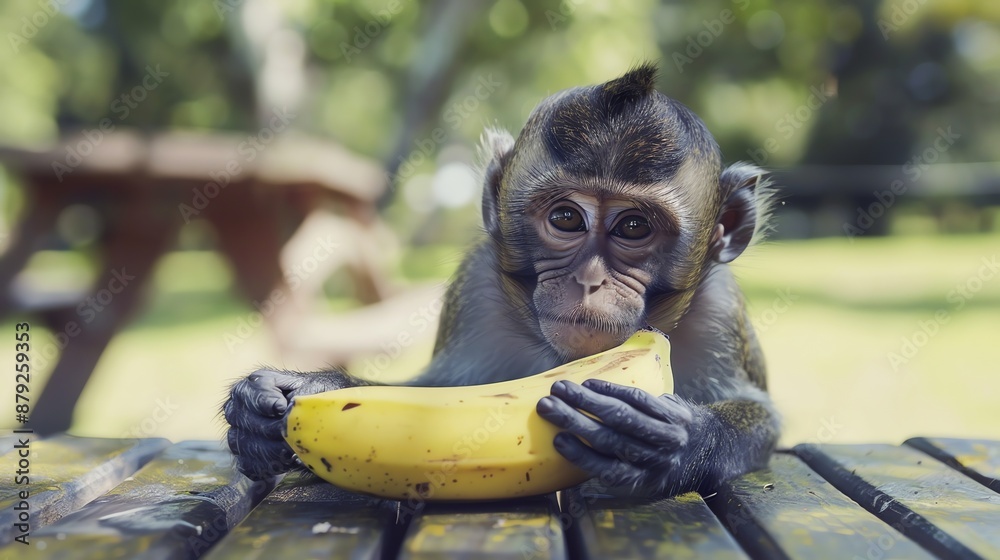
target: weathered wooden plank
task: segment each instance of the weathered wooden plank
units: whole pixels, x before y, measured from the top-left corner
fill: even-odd
[[[817,472],[840,490],[884,521],[931,552],[945,558],[999,558],[1000,551],[1000,495],[911,447],[880,444],[856,445],[797,445],[794,452]]]
[[[924,452],[995,491],[1000,493],[1000,441],[990,440],[973,440],[949,438],[920,438],[910,438],[904,443]]]
[[[702,558],[725,559],[742,559],[747,557],[699,495],[693,492],[667,499],[649,500],[606,496],[598,483],[592,481],[577,488],[561,492],[562,513],[560,520],[566,529],[571,558],[591,559]]]
[[[298,558],[336,558],[369,559],[379,558],[384,548],[396,546],[393,542],[397,503],[364,496],[339,489],[308,473],[294,473],[286,476],[273,492],[244,520],[231,530],[205,558],[212,560],[230,559],[239,560]]]
[[[564,535],[559,520],[555,497],[551,496],[505,501],[484,502],[480,504],[444,503],[430,503],[411,523],[400,552],[400,559],[418,560],[441,559],[511,559],[526,560],[563,559],[567,557]]]
[[[836,559],[845,558],[910,559],[934,558],[919,546],[854,502],[809,468],[798,458],[788,454],[780,453],[772,457],[768,468],[747,474],[724,485],[716,496],[707,501],[749,553],[755,557],[780,558]]]
[[[30,514],[30,530],[34,531],[55,521],[112,488],[151,459],[170,443],[165,439],[121,439],[87,438],[62,435],[41,441],[30,441],[30,461],[28,510]],[[18,493],[27,487],[15,484],[13,476],[0,481],[0,545],[13,541],[21,500]],[[13,473],[18,472],[21,448],[0,457],[0,472]]]
[[[30,547],[16,548],[20,559],[93,559],[146,557],[153,558],[198,558],[248,514],[251,509],[274,485],[265,483],[254,484],[234,470],[229,450],[216,441],[190,441],[173,445],[111,491],[32,535]],[[12,543],[0,553],[18,546]]]

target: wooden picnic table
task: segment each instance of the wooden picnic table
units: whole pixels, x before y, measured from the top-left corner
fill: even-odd
[[[276,291],[289,292],[280,257],[299,226],[317,209],[331,209],[362,232],[352,236],[357,262],[347,262],[360,300],[369,304],[385,297],[385,278],[370,256],[379,253],[369,234],[378,226],[377,202],[388,186],[381,167],[333,143],[264,128],[255,135],[193,133],[180,131],[151,133],[122,129],[107,131],[97,128],[68,134],[54,144],[37,148],[0,146],[0,162],[18,174],[26,186],[27,207],[13,235],[13,242],[0,257],[0,318],[13,314],[38,316],[52,332],[60,349],[55,367],[35,407],[34,429],[45,434],[68,430],[74,407],[94,367],[111,339],[141,307],[144,291],[160,258],[174,247],[180,230],[188,221],[201,220],[214,231],[217,248],[232,265],[236,287],[249,305],[269,301]],[[67,249],[67,243],[59,235],[59,220],[69,208],[87,205],[100,219],[102,228],[92,250],[100,274],[90,287],[82,291],[42,291],[30,282],[15,282],[33,254],[44,249]],[[282,315],[295,310],[294,306],[275,306]],[[265,317],[270,323],[280,319],[278,311]]]
[[[692,493],[666,499],[646,500],[609,497],[595,480],[556,496],[478,503],[403,503],[344,492],[308,474],[290,474],[275,483],[252,483],[233,469],[229,452],[217,442],[80,438],[63,434],[39,441],[32,434],[14,434],[0,439],[0,541],[0,559],[205,558],[209,559],[402,558],[622,559],[627,558],[862,558],[867,559],[1000,558],[1000,441],[914,437],[900,445],[804,444],[775,454],[768,469],[742,476],[708,498]],[[23,452],[30,465],[30,485],[14,484]],[[27,512],[27,527],[18,525],[21,512]]]

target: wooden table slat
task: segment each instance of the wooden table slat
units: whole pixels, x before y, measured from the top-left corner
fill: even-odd
[[[78,559],[133,558],[143,555],[159,558],[196,558],[202,555],[234,525],[246,516],[254,505],[272,488],[273,484],[253,482],[233,470],[230,452],[217,441],[187,441],[172,446],[105,495],[33,534],[30,549],[16,549],[22,559]]]
[[[572,558],[614,559],[679,558],[745,559],[746,555],[699,495],[691,493],[660,500],[618,498],[605,495],[599,485],[593,481],[562,493],[562,519],[567,533]]]
[[[228,559],[241,560],[295,558],[335,558],[370,559],[380,558],[383,549],[394,537],[394,526],[396,515],[396,503],[363,496],[339,489],[310,474],[294,473],[286,476],[270,495],[210,551],[206,558],[212,560]]]
[[[1000,558],[1000,441],[914,438],[901,445],[802,445],[773,457],[768,468],[737,478],[706,500],[694,493],[658,500],[608,496],[595,481],[561,493],[561,509],[554,496],[478,503],[429,503],[414,509],[399,503],[346,492],[307,474],[289,474],[254,510],[249,510],[273,485],[251,482],[234,471],[229,451],[219,442],[186,442],[168,447],[168,441],[85,438],[61,435],[42,441],[32,437],[30,448],[30,547],[14,543],[19,501],[13,478],[0,483],[0,559],[161,558],[256,559],[314,557],[435,559],[440,558],[581,559],[626,558],[879,558]],[[20,457],[16,448],[0,456],[0,468],[15,474]]]
[[[747,474],[726,484],[708,503],[733,532],[739,542],[755,557],[829,559],[849,558],[908,559],[934,558],[929,553],[863,508],[832,486],[795,456],[780,453],[773,456],[767,469]]]
[[[990,440],[972,440],[952,438],[926,438],[921,437],[908,439],[905,444],[918,449],[997,492],[1000,492],[1000,441]]]
[[[853,445],[805,444],[794,447],[794,452],[818,473],[847,495],[884,521],[933,553],[945,558],[999,558],[1000,551],[1000,496],[960,473],[910,447],[881,444]]]
[[[111,489],[146,463],[170,443],[164,439],[121,439],[85,438],[66,435],[59,435],[46,440],[30,442],[30,483],[27,487],[30,492],[29,503],[32,532],[50,524]],[[26,488],[22,485],[15,485],[13,476],[0,482],[0,545],[12,542],[15,535],[14,524],[19,512],[14,509],[19,503],[18,493]],[[14,473],[18,470],[19,450],[0,456],[0,472]]]
[[[565,540],[554,495],[550,496],[507,501],[485,502],[480,504],[442,503],[430,503],[412,521],[403,543],[399,558],[413,560],[449,558],[476,559],[561,560],[567,558]]]

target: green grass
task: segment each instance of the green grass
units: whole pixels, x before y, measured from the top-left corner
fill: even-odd
[[[1000,273],[985,282],[960,310],[947,296],[957,285],[966,283],[983,265],[982,259],[1000,258],[1000,236],[975,236],[860,239],[853,244],[843,239],[771,244],[755,249],[736,269],[748,296],[768,361],[771,391],[785,418],[785,444],[806,441],[857,441],[880,440],[895,442],[915,434],[998,437],[995,396],[1000,388],[997,366],[1000,356]],[[782,313],[768,313],[780,289],[799,297]],[[933,336],[923,337],[920,324],[933,325],[937,312],[945,321]],[[924,344],[908,359],[902,353],[905,338]],[[906,362],[891,359],[893,352]]]
[[[770,243],[753,249],[735,264],[768,359],[770,390],[784,416],[786,444],[808,441],[897,441],[916,434],[1000,438],[995,401],[1000,387],[1000,274],[988,279],[960,310],[947,293],[976,275],[983,258],[1000,257],[1000,235],[985,236],[907,237],[856,240],[836,239]],[[324,364],[281,352],[265,328],[255,329],[244,343],[228,349],[224,334],[234,332],[249,310],[227,290],[232,283],[228,269],[213,253],[174,254],[159,268],[148,310],[115,339],[103,357],[78,407],[74,433],[111,436],[136,433],[179,439],[219,437],[224,427],[215,414],[230,381],[260,364],[314,370]],[[412,279],[446,278],[457,265],[462,248],[437,246],[411,250],[399,268]],[[417,371],[430,355],[431,338],[424,337],[391,362],[382,379],[400,379]],[[948,320],[904,363],[893,364],[889,357],[938,313]],[[33,266],[41,273],[71,266],[48,254]],[[13,342],[0,346],[0,363],[12,363]],[[38,395],[48,371],[43,367],[33,379],[33,392]],[[13,418],[13,401],[0,402],[0,418]],[[354,305],[348,300],[330,301],[329,310],[346,309]],[[352,365],[356,371],[365,369],[364,357]],[[778,303],[783,292],[792,304]],[[14,333],[9,322],[0,332]],[[35,342],[46,338],[36,331]]]

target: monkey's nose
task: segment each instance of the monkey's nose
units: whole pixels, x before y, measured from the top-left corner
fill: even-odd
[[[577,273],[574,273],[573,277],[576,282],[582,286],[584,297],[593,295],[603,286],[607,283],[607,279],[602,277],[600,278],[588,277],[585,275],[581,275]]]
[[[584,285],[586,295],[592,295],[598,291],[606,282],[606,280],[602,280],[599,284]]]
[[[574,270],[571,276],[573,280],[582,287],[582,298],[584,299],[597,293],[608,281],[608,275],[602,262],[597,258],[593,258],[575,270]]]

